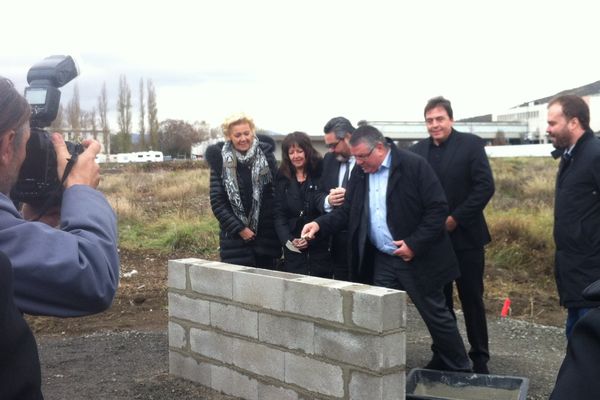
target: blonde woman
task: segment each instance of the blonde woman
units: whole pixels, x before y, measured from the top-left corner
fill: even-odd
[[[273,184],[276,173],[276,162],[274,154],[275,143],[271,137],[255,134],[255,125],[251,117],[241,114],[227,118],[221,126],[226,140],[208,147],[205,157],[211,169],[210,184],[210,199],[212,210],[220,225],[220,256],[222,261],[233,264],[273,269],[282,252],[274,229],[273,214],[274,189]]]

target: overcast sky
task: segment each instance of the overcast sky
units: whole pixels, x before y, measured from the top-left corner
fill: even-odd
[[[229,114],[242,111],[252,115],[259,127],[282,133],[300,130],[319,135],[327,119],[343,114],[356,124],[357,120],[422,120],[423,105],[433,96],[443,95],[452,101],[456,119],[494,112],[566,89],[600,80],[598,14],[600,7],[597,2],[580,0],[428,1],[365,1],[337,0],[272,1],[190,0],[103,1],[33,0],[6,3],[3,7],[2,35],[0,42],[0,74],[12,79],[20,90],[26,85],[26,72],[32,64],[51,54],[71,54],[81,68],[77,81],[84,110],[95,106],[103,82],[107,82],[111,110],[115,109],[119,75],[124,74],[132,90],[134,131],[138,131],[139,78],[152,79],[156,86],[159,120],[170,118],[219,124]],[[74,81],[63,88],[63,105],[70,100]]]

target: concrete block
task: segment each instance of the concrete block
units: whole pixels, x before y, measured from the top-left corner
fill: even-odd
[[[334,287],[336,283],[326,279],[311,277],[306,277],[290,281],[285,281],[285,302],[284,311],[311,317],[342,323],[344,322],[343,309],[343,299],[342,292],[340,287]],[[353,284],[341,281],[336,284],[344,286],[345,285],[350,286]]]
[[[257,269],[252,272],[248,271],[240,271],[235,273],[233,277],[233,300],[238,302],[273,310],[282,311],[284,306],[284,279],[276,276],[271,276],[259,273],[264,270]]]
[[[206,363],[201,363],[192,358],[173,351],[169,351],[169,373],[172,375],[193,381],[205,386],[210,387],[211,385],[211,365]]]
[[[387,331],[406,327],[406,292],[380,287],[369,287],[363,290],[352,291],[352,322],[356,325],[379,333]]]
[[[187,344],[186,333],[185,328],[175,322],[169,321],[168,324],[168,334],[169,346],[179,348],[185,348]]]
[[[401,332],[385,335],[371,335],[354,332],[330,329],[318,326],[315,327],[314,346],[315,354],[334,360],[366,368],[373,371],[378,371],[389,368],[404,366],[405,362],[405,333]]]
[[[343,372],[341,367],[290,353],[285,353],[285,382],[297,385],[311,391],[330,396],[341,397],[344,395],[344,389]]]
[[[232,364],[233,360],[233,338],[219,334],[213,331],[190,328],[190,345],[191,351],[200,355],[220,361],[224,363]]]
[[[284,378],[284,352],[261,344],[247,341],[242,339],[233,338],[233,364],[238,367],[257,374],[274,378],[283,382]]]
[[[168,287],[171,288],[185,290],[187,278],[186,273],[186,264],[181,262],[176,262],[171,259],[168,263]]]
[[[285,348],[304,351],[305,353],[312,354],[314,351],[313,336],[314,338],[314,323],[265,313],[259,313],[258,318],[259,340],[263,342],[285,347]]]
[[[210,302],[210,320],[211,326],[220,329],[224,331],[258,339],[258,313],[255,311],[250,311],[236,306],[223,304],[216,302]]]
[[[372,375],[356,371],[352,371],[349,386],[349,400],[362,400],[366,399],[373,400],[396,400],[405,398],[405,372],[400,372],[388,375],[380,376]]]
[[[227,394],[233,396],[239,397],[246,400],[258,400],[258,382],[254,379],[227,368],[213,365],[211,370],[212,378],[212,383],[211,387],[216,390]]]
[[[258,400],[299,400],[298,393],[290,389],[286,389],[281,387],[277,387],[265,384],[258,382]]]
[[[199,265],[190,265],[189,271],[192,290],[202,294],[220,297],[231,300],[233,293],[233,273],[237,271],[248,270],[253,270],[251,268],[218,262],[212,262]]]
[[[210,322],[210,317],[209,302],[201,299],[195,299],[174,293],[168,293],[168,302],[169,316],[183,319],[202,324],[208,325]]]

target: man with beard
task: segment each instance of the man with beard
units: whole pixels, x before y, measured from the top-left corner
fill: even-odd
[[[343,205],[345,196],[346,186],[356,162],[350,151],[349,142],[355,129],[348,119],[340,116],[331,119],[324,127],[324,140],[329,152],[324,157],[323,163],[322,186],[323,190],[329,193],[323,202],[321,212],[328,213],[335,208]],[[371,276],[355,276],[350,273],[348,267],[347,231],[344,229],[333,234],[330,249],[333,261],[333,274],[335,279],[356,281],[370,283]]]
[[[563,95],[551,100],[548,105],[547,132],[556,150],[552,153],[555,158],[561,157],[556,183],[554,222],[554,238],[556,246],[555,259],[555,277],[561,305],[567,308],[566,334],[568,339],[576,322],[592,308],[600,306],[600,302],[583,298],[582,293],[587,286],[600,279],[600,202],[600,142],[589,127],[590,115],[588,105],[580,97],[572,95]]]

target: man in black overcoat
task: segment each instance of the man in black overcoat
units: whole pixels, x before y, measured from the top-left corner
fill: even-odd
[[[589,107],[582,98],[572,95],[564,95],[551,100],[548,106],[547,131],[555,148],[553,155],[561,158],[556,183],[554,218],[555,262],[555,276],[561,305],[567,308],[566,334],[569,338],[576,321],[593,307],[600,307],[600,301],[587,299],[582,296],[582,292],[587,286],[600,279],[600,141],[595,136],[589,125],[590,118]]]
[[[595,400],[600,399],[600,381],[598,377],[598,361],[600,357],[600,308],[593,308],[581,318],[574,326],[571,337],[568,343],[566,354],[557,376],[556,383],[549,400]],[[585,300],[596,302],[600,301],[600,281],[596,281],[583,291],[582,296]]]
[[[328,121],[324,128],[324,140],[329,152],[324,156],[323,165],[323,173],[321,179],[321,187],[328,194],[323,203],[319,205],[321,213],[328,213],[343,204],[347,183],[351,175],[355,162],[354,157],[350,154],[349,141],[355,129],[349,120],[343,117],[335,117]],[[332,234],[330,251],[333,261],[333,274],[335,279],[369,283],[369,277],[357,276],[349,273],[348,262],[347,231],[343,229]]]
[[[424,320],[432,337],[433,358],[426,368],[445,370],[462,371],[470,370],[470,364],[456,322],[445,303],[443,286],[458,276],[458,269],[450,240],[444,228],[444,224],[448,211],[446,199],[441,186],[433,170],[423,158],[405,150],[398,149],[391,141],[386,141],[381,133],[374,127],[366,125],[358,128],[353,134],[349,144],[358,166],[352,174],[343,206],[304,226],[302,236],[310,238],[317,234],[328,234],[347,226],[349,242],[351,272],[359,276],[373,274],[374,285],[387,287],[406,291]]]
[[[453,112],[450,101],[442,97],[437,97],[428,101],[424,111],[425,121],[430,137],[412,146],[411,150],[425,158],[433,168],[442,185],[448,201],[449,211],[445,224],[448,231],[459,263],[460,277],[455,280],[464,315],[468,340],[471,346],[469,355],[473,363],[473,371],[479,373],[489,373],[487,365],[489,358],[488,333],[485,307],[483,298],[484,288],[484,247],[491,239],[483,211],[494,192],[494,181],[482,139],[475,135],[456,131],[453,127]],[[446,301],[453,315],[453,285],[451,281],[445,288]]]

